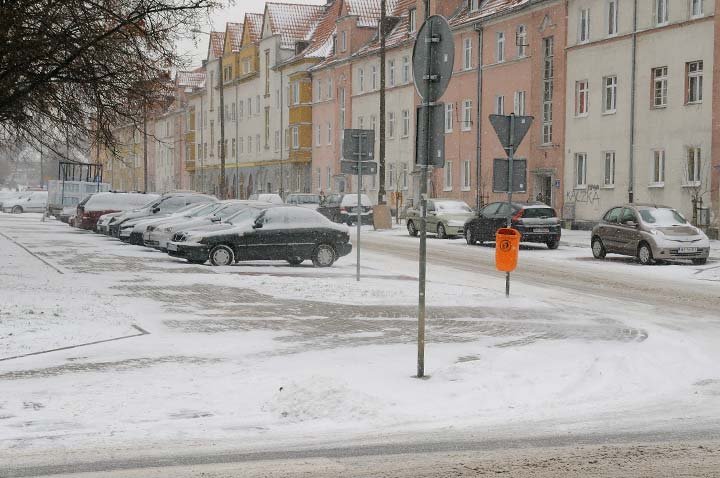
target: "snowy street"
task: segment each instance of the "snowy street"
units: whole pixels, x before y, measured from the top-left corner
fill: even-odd
[[[362,281],[355,282],[355,251],[327,269],[270,262],[242,263],[228,267],[191,265],[163,254],[49,220],[41,223],[39,214],[0,215],[0,477],[56,475],[63,471],[49,466],[73,464],[72,471],[127,470],[114,476],[161,476],[126,471],[143,465],[113,465],[108,455],[120,461],[152,456],[165,466],[162,457],[229,451],[242,454],[299,452],[291,459],[310,462],[317,455],[300,453],[305,449],[395,444],[397,455],[419,451],[402,447],[416,442],[516,441],[517,453],[502,466],[543,455],[537,448],[572,446],[574,437],[590,447],[625,441],[660,443],[669,451],[653,463],[714,468],[684,452],[681,443],[705,446],[706,459],[720,464],[720,371],[720,249],[715,242],[708,265],[677,264],[645,266],[619,256],[596,262],[580,233],[570,234],[556,251],[531,245],[522,248],[509,299],[504,296],[504,275],[494,270],[492,246],[469,246],[462,240],[428,240],[428,320],[425,381],[414,378],[416,357],[417,241],[402,229],[380,232],[365,228],[362,237]],[[479,446],[449,446],[432,466],[449,466],[441,475],[416,473],[411,476],[482,476],[478,473],[449,475],[464,453]],[[308,476],[340,476],[342,467],[360,466],[364,459],[344,460],[340,456],[322,459],[325,473]],[[256,463],[250,476],[300,476],[268,474]],[[237,476],[210,469],[208,476]],[[488,463],[472,465],[494,474]],[[166,476],[201,476],[191,471]],[[197,464],[227,463],[206,458]],[[496,446],[493,453],[508,453],[504,446]],[[604,452],[592,447],[587,456]]]

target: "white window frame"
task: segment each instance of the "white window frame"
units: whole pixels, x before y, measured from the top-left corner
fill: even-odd
[[[319,147],[320,145],[321,147],[321,131],[322,129],[320,124],[317,124],[316,127],[316,138],[315,145]]]
[[[586,43],[590,41],[590,8],[581,9],[579,13],[578,28],[578,43]]]
[[[496,32],[496,63],[500,63],[505,61],[505,32]]]
[[[398,187],[402,190],[408,190],[409,181],[408,180],[409,172],[408,163],[406,162],[401,163],[400,174],[399,179],[400,179]]]
[[[319,103],[322,99],[322,81],[323,80],[319,79],[316,82],[316,94],[315,101]]]
[[[331,121],[326,123],[327,137],[327,145],[331,145],[332,143],[332,139],[333,129]]]
[[[462,112],[462,124],[461,131],[470,131],[472,126],[472,100],[467,99],[463,101]]]
[[[388,163],[387,168],[387,176],[386,178],[388,189],[394,189],[395,187],[395,164],[393,163]]]
[[[685,186],[696,187],[701,185],[702,177],[701,178],[702,170],[702,147],[692,146],[686,148],[686,179]]]
[[[504,115],[505,113],[505,96],[503,95],[496,95],[494,108],[495,110],[495,114],[500,115]]]
[[[401,138],[405,138],[409,137],[410,129],[410,111],[406,109],[402,111],[401,116],[402,125],[401,132]]]
[[[588,116],[589,112],[589,80],[577,80],[575,88],[575,117],[583,117]]]
[[[326,99],[330,100],[331,99],[333,98],[333,82],[332,78],[328,78],[326,95]]]
[[[415,33],[415,32],[417,28],[417,9],[415,8],[410,8],[408,14],[408,30],[410,34]]]
[[[615,151],[604,151],[604,168],[603,172],[604,176],[603,188],[614,188],[615,184],[615,175],[616,155]]]
[[[390,59],[389,61],[388,59],[388,79],[389,85],[390,87],[394,87],[396,82],[395,69],[395,61],[394,59]]]
[[[469,191],[471,188],[471,160],[464,160],[462,164],[463,164],[461,172],[461,191]]]
[[[238,140],[238,154],[240,155],[244,154],[244,137],[240,137]]]
[[[657,26],[663,26],[668,24],[669,20],[669,11],[668,13],[669,5],[669,0],[654,0],[654,24]]]
[[[690,0],[690,19],[699,18],[704,15],[704,0]]]
[[[256,152],[258,153],[260,152],[261,144],[260,138],[261,138],[260,134],[256,134],[255,140],[256,148]]]
[[[377,66],[372,64],[371,69],[371,90],[374,91],[378,89],[378,77]]]
[[[617,110],[617,75],[611,75],[609,76],[603,77],[603,114],[615,114]]]
[[[689,62],[687,64],[687,104],[698,104],[703,102],[703,89],[704,63],[701,59],[697,61]],[[693,66],[695,66],[695,71],[693,71]]]
[[[274,149],[276,153],[280,150],[281,134],[280,130],[276,129],[275,131],[274,129]]]
[[[607,33],[609,37],[617,36],[618,32],[618,8],[619,0],[607,0]]]
[[[527,46],[528,30],[526,24],[522,24],[517,27],[516,39],[517,41],[517,58],[525,58],[527,55]]]
[[[292,140],[292,148],[296,150],[300,148],[299,139],[299,129],[297,126],[293,126],[291,130]]]
[[[292,104],[297,106],[300,102],[300,90],[299,83],[298,81],[294,81],[293,83],[292,81]]]
[[[453,170],[452,172],[453,161],[446,161],[444,166],[443,183],[443,191],[453,191]]]
[[[652,166],[651,171],[652,175],[650,179],[650,187],[663,187],[665,182],[666,164],[666,151],[663,149],[654,149],[652,152]]]
[[[340,43],[341,51],[344,52],[347,50],[347,33],[346,31],[342,31],[341,34],[341,39]]]
[[[402,75],[402,80],[403,84],[406,84],[410,82],[410,74],[411,76],[410,69],[410,60],[408,56],[404,56],[403,58]]]
[[[465,38],[463,44],[464,44],[463,55],[463,70],[469,70],[473,68],[472,55],[472,38]]]
[[[364,129],[364,118],[363,116],[359,116],[357,120],[358,129]]]
[[[453,132],[453,123],[454,105],[451,101],[445,104],[445,121],[444,126],[445,126],[444,130],[446,134]]]
[[[364,83],[364,69],[359,67],[358,72],[358,89],[360,93],[363,93],[365,88]]]
[[[526,91],[516,91],[514,94],[513,111],[516,116],[524,116],[526,111]]]
[[[575,153],[574,160],[574,169],[575,189],[587,189],[587,153],[582,152],[580,153]]]
[[[651,72],[653,84],[652,107],[655,108],[666,108],[668,105],[668,69],[667,65],[662,67],[654,67]]]
[[[390,111],[392,112],[388,112],[387,125],[387,138],[390,139],[394,139],[395,137],[396,121],[396,117],[395,112]]]

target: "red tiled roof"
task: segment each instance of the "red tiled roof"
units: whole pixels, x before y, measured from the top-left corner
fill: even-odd
[[[489,16],[505,12],[528,4],[530,0],[487,0],[482,2],[480,8],[476,10],[470,11],[468,7],[467,3],[463,2],[463,4],[456,14],[449,20],[451,27],[456,27],[481,20]]]
[[[264,14],[250,13],[245,14],[245,22],[244,24],[249,33],[251,42],[255,43],[260,41],[262,34],[262,30],[264,18]]]
[[[177,86],[183,87],[200,88],[204,87],[206,75],[205,71],[201,69],[197,69],[192,71],[178,71],[176,75],[176,82]]]
[[[212,53],[213,57],[217,58],[223,55],[224,41],[225,33],[213,31],[214,32],[210,32],[210,39],[208,53]]]
[[[316,58],[325,58],[330,54],[332,46],[332,36],[336,30],[336,22],[341,13],[342,0],[334,0],[326,9],[312,35],[310,45],[302,52],[290,61],[303,57]]]
[[[244,27],[243,23],[232,23],[228,22],[226,25],[226,33],[229,37],[231,50],[233,52],[238,52],[242,46],[242,42]]]
[[[309,41],[325,10],[325,5],[309,5],[278,3],[267,2],[266,5],[266,16],[265,21],[269,21],[270,28],[273,34],[281,34],[281,48],[290,49],[294,48],[296,42],[304,40]]]
[[[391,49],[399,46],[411,40],[415,37],[414,33],[411,34],[409,30],[409,9],[417,6],[417,0],[396,0],[392,6],[388,8],[388,16],[395,17],[399,17],[399,21],[386,37],[386,48]],[[360,56],[380,51],[380,43],[379,36],[376,34],[371,41],[360,49],[355,55]]]

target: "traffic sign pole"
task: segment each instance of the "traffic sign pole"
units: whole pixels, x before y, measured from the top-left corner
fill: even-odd
[[[511,113],[510,117],[508,159],[508,205],[509,207],[507,219],[507,228],[511,227],[512,220],[511,216],[512,212],[512,196],[514,187],[513,180],[513,162],[515,150],[514,140],[515,128],[515,115]],[[506,274],[506,297],[509,297],[510,293],[510,274],[509,270]]]
[[[357,248],[356,281],[360,282],[360,259],[361,255],[360,252],[361,218],[361,205],[362,173],[362,167],[361,163],[363,156],[363,143],[366,139],[366,135],[360,134],[356,136],[357,138],[358,149],[357,156],[358,175],[357,200]]]

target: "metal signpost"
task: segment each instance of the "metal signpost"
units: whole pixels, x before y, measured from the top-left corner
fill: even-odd
[[[426,281],[427,197],[427,173],[430,166],[444,168],[444,118],[443,105],[437,103],[447,88],[451,78],[454,62],[454,39],[447,20],[441,16],[430,16],[429,1],[425,1],[425,14],[426,20],[418,32],[413,51],[412,61],[413,67],[414,83],[422,102],[417,115],[416,163],[421,170],[420,189],[420,206],[421,210],[419,264],[418,335],[417,378],[424,378],[425,321],[426,317],[425,298]]]
[[[512,197],[513,191],[522,193],[525,189],[525,181],[518,181],[520,173],[524,176],[525,172],[518,171],[514,159],[515,152],[529,130],[534,118],[530,116],[518,116],[512,115],[490,115],[489,119],[503,147],[508,154],[506,191],[508,195],[508,206],[512,212]],[[510,271],[506,272],[506,295],[509,296],[510,280]],[[509,211],[507,218],[506,225],[507,229],[511,227],[512,217]],[[517,166],[525,167],[526,162],[521,163],[518,161]],[[499,163],[495,162],[494,166]]]
[[[361,200],[362,180],[363,175],[377,173],[377,163],[372,161],[374,148],[374,130],[350,129],[344,129],[343,157],[348,158],[355,158],[341,161],[342,174],[358,175],[357,194],[357,204],[356,208],[357,216],[357,242],[356,247],[357,251],[356,280],[360,282],[360,240],[362,221],[362,204]]]

